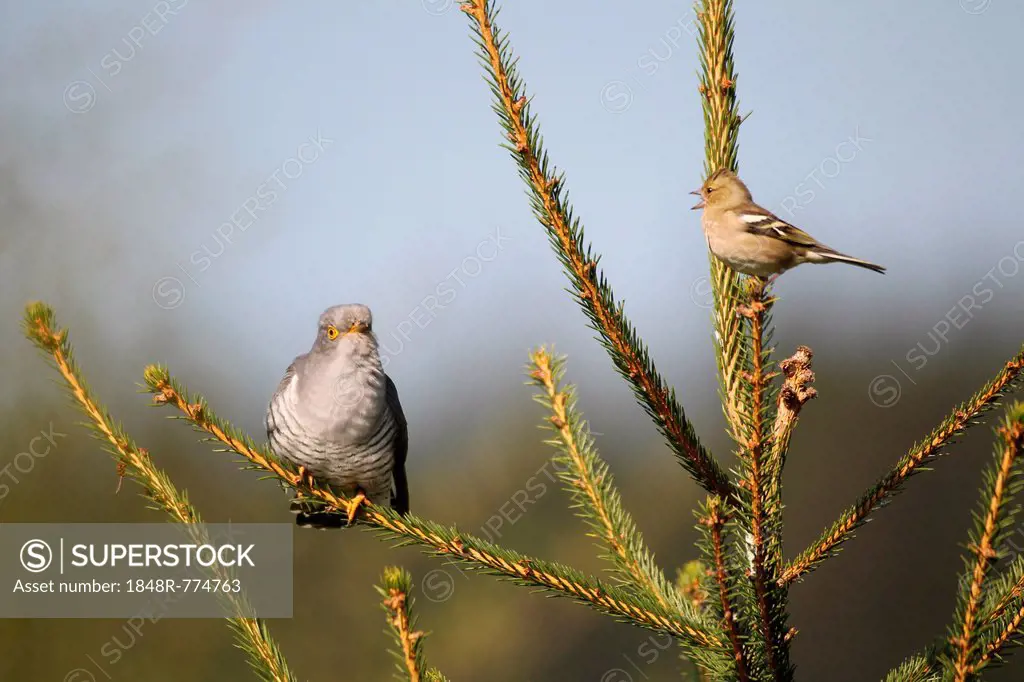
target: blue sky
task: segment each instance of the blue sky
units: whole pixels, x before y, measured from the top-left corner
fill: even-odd
[[[250,3],[241,11],[229,5],[170,0],[164,3],[8,4],[0,22],[4,82],[0,168],[7,174],[0,302],[9,319],[29,297],[51,300],[69,323],[106,325],[103,347],[135,359],[207,364],[251,389],[244,413],[255,414],[292,356],[307,349],[319,311],[337,302],[360,301],[373,307],[382,341],[403,349],[389,364],[408,400],[425,404],[455,371],[472,397],[515,388],[528,347],[550,341],[572,354],[582,380],[606,388],[616,381],[571,300],[500,136],[464,16],[446,0],[363,3]],[[889,266],[886,277],[842,266],[800,268],[780,280],[777,315],[783,343],[850,345],[865,340],[902,352],[922,340],[1000,262],[999,289],[970,319],[985,321],[947,333],[950,343],[975,343],[1019,309],[1022,289],[1018,191],[1024,176],[1019,160],[1024,134],[1013,118],[1022,109],[1017,35],[1024,8],[1004,0],[920,2],[736,4],[738,89],[742,112],[753,112],[740,131],[740,169],[756,199],[836,248]],[[503,8],[499,24],[510,34],[553,161],[565,171],[574,205],[617,293],[664,367],[683,385],[708,383],[712,364],[706,304],[706,249],[687,192],[700,182],[703,156],[692,11],[687,4],[662,0],[636,5],[522,0]],[[501,246],[488,261],[478,255],[501,234]],[[257,195],[274,182],[278,190],[271,202]],[[17,344],[14,326],[5,326],[5,341]]]

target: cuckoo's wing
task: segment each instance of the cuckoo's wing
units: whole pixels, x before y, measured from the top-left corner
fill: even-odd
[[[265,426],[267,433],[268,439],[272,438],[271,434],[278,429],[274,417],[272,407],[280,395],[284,392],[295,377],[297,367],[300,362],[305,356],[299,356],[288,366],[283,377],[272,395],[271,400],[265,415]]]
[[[391,503],[392,508],[400,514],[406,514],[409,510],[409,498],[408,485],[405,468],[408,446],[408,432],[407,421],[399,399],[397,389],[390,377],[386,377],[386,404],[391,411],[396,423],[397,430],[394,447],[393,488]]]

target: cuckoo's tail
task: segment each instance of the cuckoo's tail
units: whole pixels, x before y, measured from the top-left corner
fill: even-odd
[[[290,511],[296,515],[296,525],[304,528],[327,529],[347,528],[347,521],[344,516],[334,513],[329,513],[317,510],[316,505],[310,503],[309,499],[295,498],[290,502]]]

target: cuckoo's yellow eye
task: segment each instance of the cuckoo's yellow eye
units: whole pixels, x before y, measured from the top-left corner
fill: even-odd
[[[332,341],[337,339],[339,335],[339,331],[334,325],[329,325],[327,328],[327,338]]]

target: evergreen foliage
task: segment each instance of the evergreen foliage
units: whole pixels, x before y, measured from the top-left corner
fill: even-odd
[[[1024,346],[987,384],[943,420],[813,543],[788,564],[783,557],[782,476],[789,444],[804,404],[814,396],[811,349],[802,346],[774,370],[771,312],[774,302],[768,281],[738,275],[711,255],[710,276],[714,294],[712,321],[722,405],[739,464],[728,474],[703,444],[612,289],[568,199],[565,176],[550,161],[508,38],[497,26],[498,12],[491,0],[464,0],[460,6],[469,19],[505,142],[526,186],[536,220],[543,226],[568,279],[569,289],[612,361],[685,470],[710,494],[696,514],[700,535],[695,555],[670,583],[625,507],[578,406],[574,388],[563,386],[566,360],[541,347],[531,353],[528,373],[546,417],[558,475],[574,508],[612,566],[609,583],[561,564],[532,557],[435,522],[365,503],[358,510],[360,525],[388,539],[552,595],[567,597],[627,623],[672,635],[704,681],[787,682],[796,676],[789,649],[796,630],[788,625],[788,590],[827,560],[904,487],[907,480],[948,451],[954,440],[1021,384]],[[1008,530],[1018,517],[1017,499],[1023,486],[1024,404],[1012,405],[996,432],[995,455],[982,483],[982,495],[968,542],[955,612],[946,637],[902,663],[885,678],[888,682],[968,681],[998,663],[1020,639],[1024,613],[1024,556],[1008,561]],[[199,514],[143,449],[136,446],[89,391],[74,361],[67,335],[44,304],[36,303],[26,308],[24,331],[56,367],[92,430],[116,459],[119,473],[138,483],[148,501],[182,524],[199,524]],[[172,408],[216,449],[241,456],[241,465],[298,492],[327,514],[347,515],[354,503],[282,460],[219,417],[203,398],[190,393],[162,366],[145,370],[144,385],[156,404]],[[737,166],[740,125],[733,54],[734,20],[732,0],[699,0],[697,8],[701,95],[705,127],[705,173]],[[401,679],[412,681],[446,679],[424,662],[423,633],[415,629],[412,577],[401,568],[388,567],[379,587]],[[295,679],[264,623],[256,618],[229,618],[236,640],[261,679],[287,681]]]
[[[386,612],[388,629],[396,644],[396,649],[392,650],[398,671],[397,678],[415,682],[446,682],[442,674],[435,669],[427,669],[423,649],[423,643],[426,633],[416,630],[416,618],[413,612],[412,581],[411,575],[402,568],[392,566],[385,568],[380,585],[376,588],[382,598],[382,606]]]

